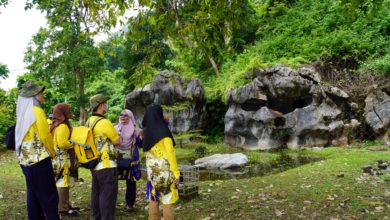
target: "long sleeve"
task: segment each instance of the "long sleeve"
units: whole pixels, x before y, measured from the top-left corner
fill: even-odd
[[[34,107],[33,109],[36,117],[36,124],[38,132],[38,135],[43,144],[46,148],[48,151],[50,155],[50,157],[54,158],[55,156],[55,151],[54,149],[52,135],[51,135],[49,126],[44,112],[43,109],[42,109],[38,107]]]
[[[67,125],[63,124],[61,124],[55,129],[54,138],[55,146],[61,149],[71,149],[72,147],[72,145],[70,141],[69,140],[70,135],[70,131]]]

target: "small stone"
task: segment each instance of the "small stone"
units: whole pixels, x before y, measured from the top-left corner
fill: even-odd
[[[367,165],[362,167],[364,173],[369,173],[370,175],[372,168],[372,166],[371,165]]]

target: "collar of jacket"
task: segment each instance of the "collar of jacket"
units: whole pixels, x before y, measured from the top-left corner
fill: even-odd
[[[96,116],[106,118],[105,116],[97,113],[92,113],[92,116]]]

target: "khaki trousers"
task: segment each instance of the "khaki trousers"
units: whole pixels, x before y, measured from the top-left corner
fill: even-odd
[[[57,188],[59,199],[58,208],[59,212],[64,211],[69,211],[70,204],[69,199],[69,187],[59,187]]]

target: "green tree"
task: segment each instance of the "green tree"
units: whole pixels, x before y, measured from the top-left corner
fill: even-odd
[[[9,2],[8,0],[0,0],[0,7],[3,6],[5,7]],[[0,9],[0,13],[1,15],[1,11]]]
[[[184,54],[189,56],[191,59],[196,60],[199,66],[208,66],[212,68],[217,75],[220,71],[220,66],[223,62],[226,56],[233,54],[238,44],[244,40],[239,37],[241,32],[245,32],[249,24],[250,17],[255,14],[251,9],[247,0],[231,0],[227,1],[217,0],[202,1],[182,0],[158,0],[149,2],[145,5],[148,9],[139,13],[138,17],[148,22],[150,29],[161,30],[166,42],[171,44]]]
[[[4,140],[6,132],[9,126],[14,125],[16,120],[15,120],[16,115],[15,117],[16,109],[17,89],[15,88],[8,91],[7,92],[1,89],[0,90],[0,143],[5,143],[5,140]]]
[[[7,66],[7,65],[0,63],[0,78],[6,79],[7,77],[8,79],[9,70]]]
[[[79,106],[81,124],[85,122],[87,118],[85,88],[86,82],[91,81],[100,73],[103,63],[97,47],[95,47],[91,35],[90,27],[94,24],[87,19],[88,9],[83,1],[69,1],[35,0],[32,3],[37,4],[37,8],[46,13],[46,17],[48,21],[49,27],[40,29],[38,33],[33,37],[32,42],[29,46],[25,56],[25,61],[29,64],[28,68],[33,76],[37,79],[47,83],[54,88],[53,95],[57,97],[63,96],[61,101],[68,101]]]

